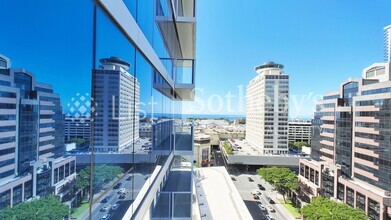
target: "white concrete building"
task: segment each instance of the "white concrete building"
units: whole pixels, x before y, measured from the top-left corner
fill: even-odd
[[[289,76],[283,72],[283,65],[271,62],[267,62],[262,65],[255,67],[255,71],[259,74],[255,78],[251,80],[247,87],[246,121],[246,140],[259,149],[264,153],[270,154],[279,154],[288,152],[288,108],[289,86]]]
[[[93,78],[94,84],[93,89],[96,99],[96,115],[94,119],[94,150],[98,152],[113,151],[121,151],[132,144],[135,140],[139,138],[139,109],[140,85],[136,78],[126,71],[130,68],[130,64],[116,57],[110,57],[101,59],[101,69],[94,70]]]
[[[385,46],[384,53],[385,51],[384,57],[384,61],[387,62],[391,62],[391,25],[389,25],[384,28],[385,34]]]

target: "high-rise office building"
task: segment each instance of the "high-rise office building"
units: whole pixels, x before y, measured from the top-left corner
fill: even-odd
[[[32,197],[45,195],[59,192],[60,187],[75,178],[75,157],[62,158],[65,148],[64,147],[64,138],[62,109],[59,95],[54,93],[52,86],[35,81],[34,75],[22,69],[7,69],[0,69],[0,154],[1,161],[0,166],[0,209],[9,206],[13,206]],[[53,171],[66,169],[56,182]]]
[[[133,142],[139,138],[139,119],[140,85],[136,78],[126,71],[130,68],[130,64],[116,57],[105,58],[100,59],[101,65],[101,69],[96,69],[93,73],[93,92],[95,95],[95,108],[96,114],[94,120],[94,150],[98,152],[107,151],[121,151],[130,146]]]
[[[288,152],[288,108],[289,86],[289,76],[283,72],[283,65],[271,62],[267,62],[254,68],[258,74],[255,78],[251,80],[247,87],[246,118],[246,140],[261,150],[266,154],[279,154]]]
[[[338,90],[327,92],[317,105],[314,119],[311,160],[304,159],[300,160],[300,179],[299,198],[303,201],[308,202],[313,198],[319,195],[335,199],[348,204],[353,207],[363,210],[372,219],[378,219],[382,220],[391,218],[391,139],[390,127],[391,101],[391,63],[376,63],[363,70],[362,79],[349,79],[341,83]]]
[[[384,62],[391,62],[391,25],[384,27],[384,36],[385,40],[384,45],[385,46],[384,51]]]
[[[10,58],[8,58],[5,56],[1,54],[0,55],[0,69],[9,69],[11,65],[11,63],[9,59]]]

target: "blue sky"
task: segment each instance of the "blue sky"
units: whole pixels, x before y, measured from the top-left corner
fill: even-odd
[[[222,114],[245,114],[245,101],[239,99],[241,87],[244,96],[246,84],[257,74],[252,70],[255,66],[267,61],[272,61],[284,64],[286,73],[290,74],[290,117],[312,117],[314,99],[326,91],[337,89],[340,82],[350,77],[360,77],[362,69],[375,62],[381,62],[383,58],[383,27],[391,23],[391,0],[358,1],[354,0],[334,0],[324,1],[302,0],[298,1],[282,0],[247,0],[243,1],[223,0],[197,0],[197,73],[196,77],[197,103],[185,103],[184,113]],[[64,105],[77,93],[85,93],[90,91],[90,82],[91,72],[89,55],[92,49],[91,38],[91,6],[89,1],[69,1],[66,5],[56,1],[42,0],[38,8],[35,1],[2,1],[2,8],[7,8],[0,15],[3,30],[0,36],[0,53],[12,58],[14,68],[24,68],[34,73],[39,81],[54,85],[55,92],[60,93]],[[58,28],[58,24],[71,24],[76,22],[78,25],[68,25]],[[227,102],[227,94],[233,96],[231,103]],[[70,17],[69,11],[74,11]],[[76,7],[80,10],[71,10]]]
[[[340,83],[350,77],[361,77],[361,70],[375,62],[383,62],[383,27],[391,23],[391,1],[387,0],[363,1],[347,0],[343,1],[339,0],[318,1],[306,0],[297,1],[283,0],[250,0],[240,1],[214,0],[210,1],[199,0],[197,15],[197,87],[204,88],[202,99],[207,107],[207,100],[214,94],[223,95],[230,92],[238,97],[239,91],[236,86],[245,85],[257,74],[252,70],[255,66],[267,61],[272,61],[284,64],[286,73],[290,74],[290,117],[313,117],[313,99],[327,91],[337,89]],[[240,102],[237,97],[232,104],[235,113],[245,114],[244,108],[240,111]],[[218,110],[218,106],[210,104],[210,110]],[[201,104],[191,104],[196,109],[200,109]],[[209,103],[217,103],[218,98],[214,97]],[[292,98],[296,96],[296,104]],[[228,111],[227,107],[222,109]]]

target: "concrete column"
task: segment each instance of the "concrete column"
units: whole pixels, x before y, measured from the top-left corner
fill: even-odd
[[[25,186],[25,183],[27,182],[23,182],[22,185],[22,192],[21,190],[22,194],[22,202],[26,201],[25,200],[24,197],[25,191],[24,193],[25,189],[24,190]]]
[[[13,207],[13,188],[11,185],[10,194],[10,207]]]

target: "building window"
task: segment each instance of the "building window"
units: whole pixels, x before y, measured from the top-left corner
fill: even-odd
[[[13,206],[14,206],[22,202],[22,184],[19,185],[13,188]]]
[[[341,200],[339,201],[344,201],[344,196],[345,192],[344,185],[339,183],[338,182],[337,189],[337,199]]]
[[[366,206],[365,201],[366,200],[365,196],[357,192],[356,193],[356,208],[358,208],[364,211],[365,213],[365,204]]]
[[[351,206],[354,207],[354,190],[348,187],[346,187],[346,203]]]
[[[380,207],[379,203],[375,201],[370,198],[368,198],[368,215],[371,219],[375,220],[379,220],[380,218]]]
[[[10,194],[11,194],[10,190],[7,190],[1,193],[0,194],[0,208],[5,208],[9,206],[10,206]]]
[[[300,175],[304,177],[304,171],[305,167],[304,169],[305,165],[301,163],[300,164]]]
[[[310,171],[310,181],[314,183],[314,178],[315,180],[314,175],[314,169],[311,168]]]

